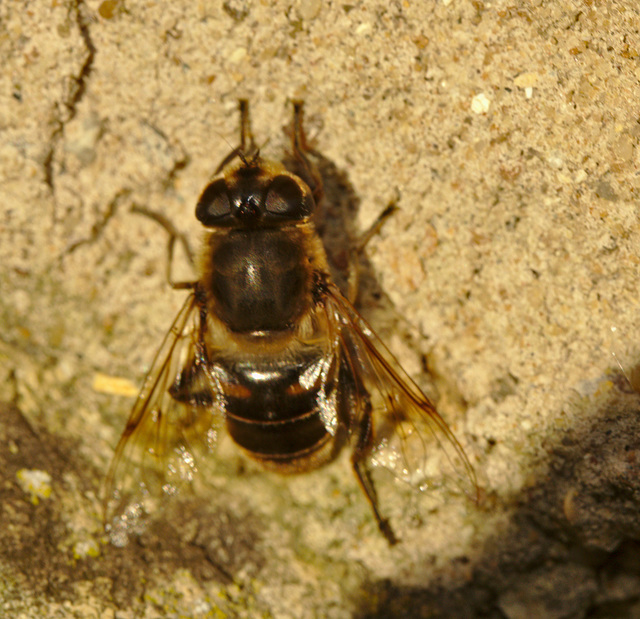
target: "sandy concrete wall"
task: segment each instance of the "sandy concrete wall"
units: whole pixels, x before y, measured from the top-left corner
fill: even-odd
[[[635,1],[486,2],[459,0],[337,3],[314,0],[169,3],[72,1],[1,3],[0,210],[0,363],[3,409],[2,599],[15,616],[219,616],[332,617],[415,616],[580,616],[616,603],[632,605],[640,590],[637,556],[640,446],[636,394],[615,370],[614,352],[628,373],[640,359],[638,176],[640,12]],[[242,468],[233,455],[221,463],[189,510],[169,511],[157,528],[122,550],[107,545],[100,523],[99,487],[138,385],[184,296],[169,289],[165,280],[166,235],[155,222],[130,211],[136,204],[162,212],[197,245],[201,230],[192,213],[197,198],[221,158],[236,144],[237,98],[251,100],[254,131],[266,154],[280,152],[293,98],[305,99],[308,131],[314,146],[345,174],[359,201],[356,226],[363,230],[395,196],[401,209],[369,245],[367,254],[381,289],[393,304],[362,308],[409,372],[434,395],[440,410],[468,450],[483,491],[479,507],[456,496],[418,513],[407,541],[390,550],[380,537],[345,462],[306,476],[283,480]],[[17,471],[46,471],[35,480],[47,496],[35,500]]]

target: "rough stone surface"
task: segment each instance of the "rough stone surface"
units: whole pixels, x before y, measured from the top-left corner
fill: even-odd
[[[466,0],[355,2],[229,0],[186,3],[58,0],[0,4],[0,321],[0,471],[0,607],[6,616],[19,617],[451,617],[640,617],[640,397],[616,368],[614,353],[629,376],[640,359],[639,264],[640,9],[633,0],[471,2]],[[410,372],[430,394],[469,452],[483,492],[478,507],[459,497],[416,512],[409,539],[390,550],[378,533],[346,461],[301,477],[282,479],[245,467],[232,453],[199,492],[167,510],[143,535],[122,549],[109,545],[100,523],[100,486],[136,388],[184,296],[165,284],[166,234],[155,222],[132,211],[135,206],[160,211],[196,244],[201,234],[192,208],[215,167],[236,143],[238,97],[251,100],[254,132],[265,153],[277,153],[285,142],[292,97],[305,99],[309,138],[340,175],[355,210],[353,229],[365,229],[393,198],[401,208],[366,248],[374,280],[364,277],[363,311]],[[50,482],[50,490],[35,496],[20,484],[22,469]]]

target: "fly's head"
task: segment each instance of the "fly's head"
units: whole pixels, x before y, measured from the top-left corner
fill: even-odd
[[[207,228],[231,228],[276,227],[308,220],[314,213],[315,203],[311,189],[301,178],[293,174],[277,163],[263,160],[257,155],[250,160],[243,157],[239,163],[213,180],[203,191],[196,206],[196,217]]]

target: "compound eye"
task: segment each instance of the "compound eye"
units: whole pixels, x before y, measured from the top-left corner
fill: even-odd
[[[291,177],[286,175],[280,175],[275,177],[271,183],[264,203],[267,213],[279,217],[293,219],[301,219],[310,215],[313,210],[313,200],[309,191],[305,191],[303,187]]]
[[[203,192],[196,206],[196,217],[204,226],[214,226],[226,218],[231,217],[231,209],[226,184],[224,179],[218,179],[207,186]]]

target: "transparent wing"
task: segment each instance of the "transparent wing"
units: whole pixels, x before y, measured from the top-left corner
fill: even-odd
[[[154,511],[157,502],[164,497],[173,495],[192,480],[199,467],[199,458],[215,449],[222,418],[219,408],[219,391],[214,374],[208,366],[201,325],[200,310],[196,294],[192,293],[187,299],[158,350],[116,449],[105,483],[104,504],[106,526],[114,545],[126,545],[129,533],[140,531],[145,516]]]
[[[370,416],[370,437],[365,460],[370,468],[382,467],[389,470],[397,478],[420,490],[442,487],[459,489],[477,501],[478,489],[474,470],[460,443],[430,401],[400,366],[396,359],[370,328],[366,322],[332,283],[327,288],[326,311],[333,315],[330,320],[341,325],[338,336],[342,363],[349,378],[350,399],[355,413],[350,425],[352,432],[369,425],[364,416]]]

